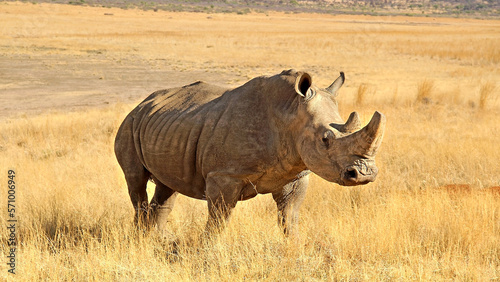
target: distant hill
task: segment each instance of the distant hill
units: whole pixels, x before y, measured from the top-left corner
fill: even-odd
[[[215,13],[232,13],[243,14],[254,12],[279,11],[293,13],[309,12],[316,13],[345,14],[388,15],[429,16],[442,16],[488,18],[500,18],[500,0],[307,0],[259,0],[255,1],[243,0],[218,0],[214,1],[202,0],[34,0],[30,2],[37,3],[42,2],[92,6],[115,7],[126,9],[134,8],[146,10],[156,10],[181,11]]]

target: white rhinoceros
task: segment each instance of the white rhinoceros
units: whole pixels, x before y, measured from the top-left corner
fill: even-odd
[[[382,141],[386,121],[384,115],[376,111],[370,121],[362,130],[357,112],[352,113],[345,124],[340,116],[336,99],[337,92],[344,82],[343,72],[326,90],[312,84],[311,76],[303,71],[287,70],[277,75],[257,77],[234,89],[228,89],[201,82],[197,82],[183,87],[157,91],[145,99],[125,118],[116,136],[115,147],[116,156],[125,176],[132,203],[136,210],[136,222],[155,220],[161,225],[172,210],[177,193],[208,202],[209,216],[207,226],[209,230],[219,226],[227,219],[238,201],[249,199],[259,194],[271,193],[277,204],[279,220],[286,234],[295,233],[299,207],[303,200],[311,171],[329,181],[344,185],[359,185],[374,181],[378,171],[373,160]],[[156,185],[155,194],[149,204],[145,186],[150,178]]]

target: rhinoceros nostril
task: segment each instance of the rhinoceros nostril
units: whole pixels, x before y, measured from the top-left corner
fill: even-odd
[[[347,179],[356,180],[358,177],[358,171],[354,168],[350,168],[346,170],[345,175]]]

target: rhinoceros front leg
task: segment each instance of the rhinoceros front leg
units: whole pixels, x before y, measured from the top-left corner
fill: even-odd
[[[206,227],[206,232],[209,234],[221,231],[228,220],[234,207],[236,206],[237,202],[244,184],[242,180],[226,175],[222,175],[215,173],[209,173],[206,180],[206,187],[205,194],[208,204],[208,219]]]
[[[299,209],[305,197],[306,191],[309,181],[309,175],[302,176],[296,180],[285,185],[281,191],[273,194],[273,198],[277,204],[278,212],[278,223],[283,229],[286,236],[298,237],[298,229]]]

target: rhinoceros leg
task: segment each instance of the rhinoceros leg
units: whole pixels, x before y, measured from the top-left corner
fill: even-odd
[[[277,205],[278,211],[278,223],[283,229],[285,235],[290,236],[298,236],[298,227],[299,209],[305,197],[306,191],[309,181],[309,176],[307,175],[285,185],[281,191],[277,193],[273,193],[273,197]]]
[[[155,179],[156,186],[154,195],[150,203],[151,208],[154,218],[156,220],[159,230],[164,230],[168,220],[168,216],[171,212],[173,208],[178,193],[157,180]]]
[[[135,220],[136,224],[147,223],[149,215],[148,216],[149,210],[148,199],[146,190],[149,177],[149,172],[141,165],[140,167],[138,166],[133,169],[130,167],[124,170],[126,180],[131,201],[135,209]]]
[[[115,153],[118,161],[124,173],[128,188],[129,194],[132,204],[135,209],[135,219],[136,223],[147,222],[147,213],[149,209],[148,204],[147,191],[146,193],[147,184],[150,174],[142,164],[137,154],[133,138],[132,121],[131,117],[127,117],[118,131],[115,143]]]
[[[229,218],[233,209],[236,205],[242,189],[244,182],[239,179],[229,176],[210,173],[207,177],[205,194],[208,204],[208,209],[209,213],[206,227],[206,231],[210,234],[211,233],[221,231],[225,223]]]

